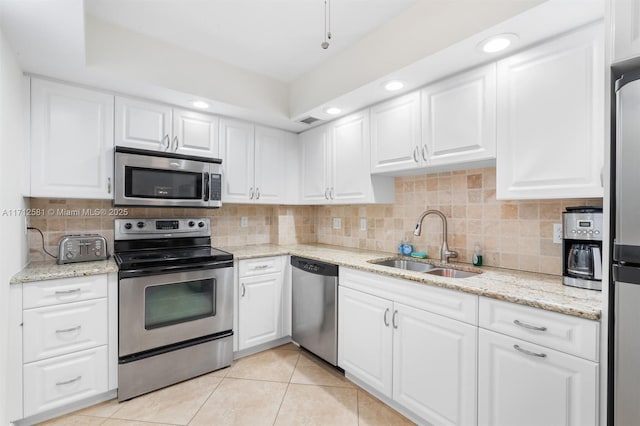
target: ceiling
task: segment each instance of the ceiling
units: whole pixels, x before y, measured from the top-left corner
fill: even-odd
[[[191,108],[191,101],[201,99],[210,103],[209,112],[243,119],[297,132],[310,127],[297,121],[311,114],[325,121],[332,118],[323,111],[329,105],[339,105],[345,114],[396,95],[381,89],[381,83],[392,77],[406,81],[406,91],[474,66],[500,58],[479,53],[476,47],[481,40],[498,32],[516,32],[520,37],[519,43],[503,55],[580,25],[603,18],[605,0],[332,0],[332,41],[328,50],[320,49],[323,38],[323,0],[0,0],[0,27],[23,69],[30,73]]]
[[[219,60],[285,82],[290,82],[356,41],[405,10],[418,0],[333,0],[330,4],[331,29],[332,35],[329,48],[325,50],[320,47],[324,34],[324,0],[187,0],[173,1],[167,0],[143,1],[121,0],[90,0],[86,3],[86,13],[110,23]]]

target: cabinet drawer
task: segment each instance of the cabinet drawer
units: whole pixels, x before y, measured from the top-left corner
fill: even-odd
[[[107,344],[107,299],[102,299],[92,300],[25,310],[23,315],[24,327],[24,363],[35,361]]]
[[[103,393],[108,391],[108,375],[107,346],[103,346],[96,348],[24,365],[24,395],[27,396],[24,401],[24,416],[26,417]]]
[[[239,263],[239,277],[245,277],[278,272],[282,270],[282,256],[277,256],[275,257],[269,257],[252,259],[242,260]]]
[[[107,274],[99,275],[61,279],[49,280],[23,284],[23,308],[26,309],[91,299],[102,298],[107,296]]]
[[[585,358],[590,360],[597,361],[599,356],[599,322],[502,301],[480,297],[479,322],[480,327],[518,338]]]

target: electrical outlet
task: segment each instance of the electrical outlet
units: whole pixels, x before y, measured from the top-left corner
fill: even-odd
[[[366,218],[361,218],[360,221],[360,231],[366,231],[367,229],[367,222]]]
[[[241,219],[241,227],[248,227],[248,217],[244,216],[242,216]]]
[[[560,244],[562,243],[563,233],[562,224],[553,224],[553,243]]]
[[[333,228],[336,229],[341,229],[341,218],[333,218]]]

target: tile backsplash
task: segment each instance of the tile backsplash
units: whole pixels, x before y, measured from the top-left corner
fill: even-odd
[[[30,225],[44,231],[45,247],[53,254],[57,254],[58,241],[64,234],[81,233],[98,233],[106,237],[109,247],[113,248],[113,227],[115,217],[208,217],[212,220],[213,245],[219,247],[272,243],[276,244],[321,243],[356,248],[395,252],[401,240],[407,237],[417,251],[426,251],[431,258],[439,258],[443,222],[433,214],[424,219],[421,236],[413,237],[413,230],[421,213],[428,209],[439,209],[448,218],[448,246],[459,253],[458,261],[470,263],[475,244],[482,248],[484,265],[561,275],[561,245],[552,242],[553,223],[561,223],[561,212],[569,205],[602,205],[602,199],[498,201],[495,196],[495,167],[395,178],[396,203],[387,205],[306,206],[260,206],[225,204],[222,208],[213,210],[175,208],[128,208],[125,216],[108,215],[112,202],[105,200],[48,199],[30,199],[31,209],[43,209],[44,215],[30,217]],[[30,260],[41,260],[46,256],[41,252],[42,242],[39,233],[31,231],[29,235]],[[98,216],[83,214],[100,208],[108,214]],[[247,217],[247,227],[241,227],[241,217]],[[340,219],[340,229],[334,229],[334,219]],[[362,219],[366,220],[366,229],[361,231]]]

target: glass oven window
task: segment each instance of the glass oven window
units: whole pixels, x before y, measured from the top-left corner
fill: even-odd
[[[208,317],[215,316],[215,293],[216,279],[210,279],[200,280],[145,287],[145,329],[149,330]]]
[[[202,199],[203,195],[202,180],[202,173],[180,171],[152,169],[132,167],[125,167],[125,196],[128,197],[161,199],[174,199],[197,200]]]

